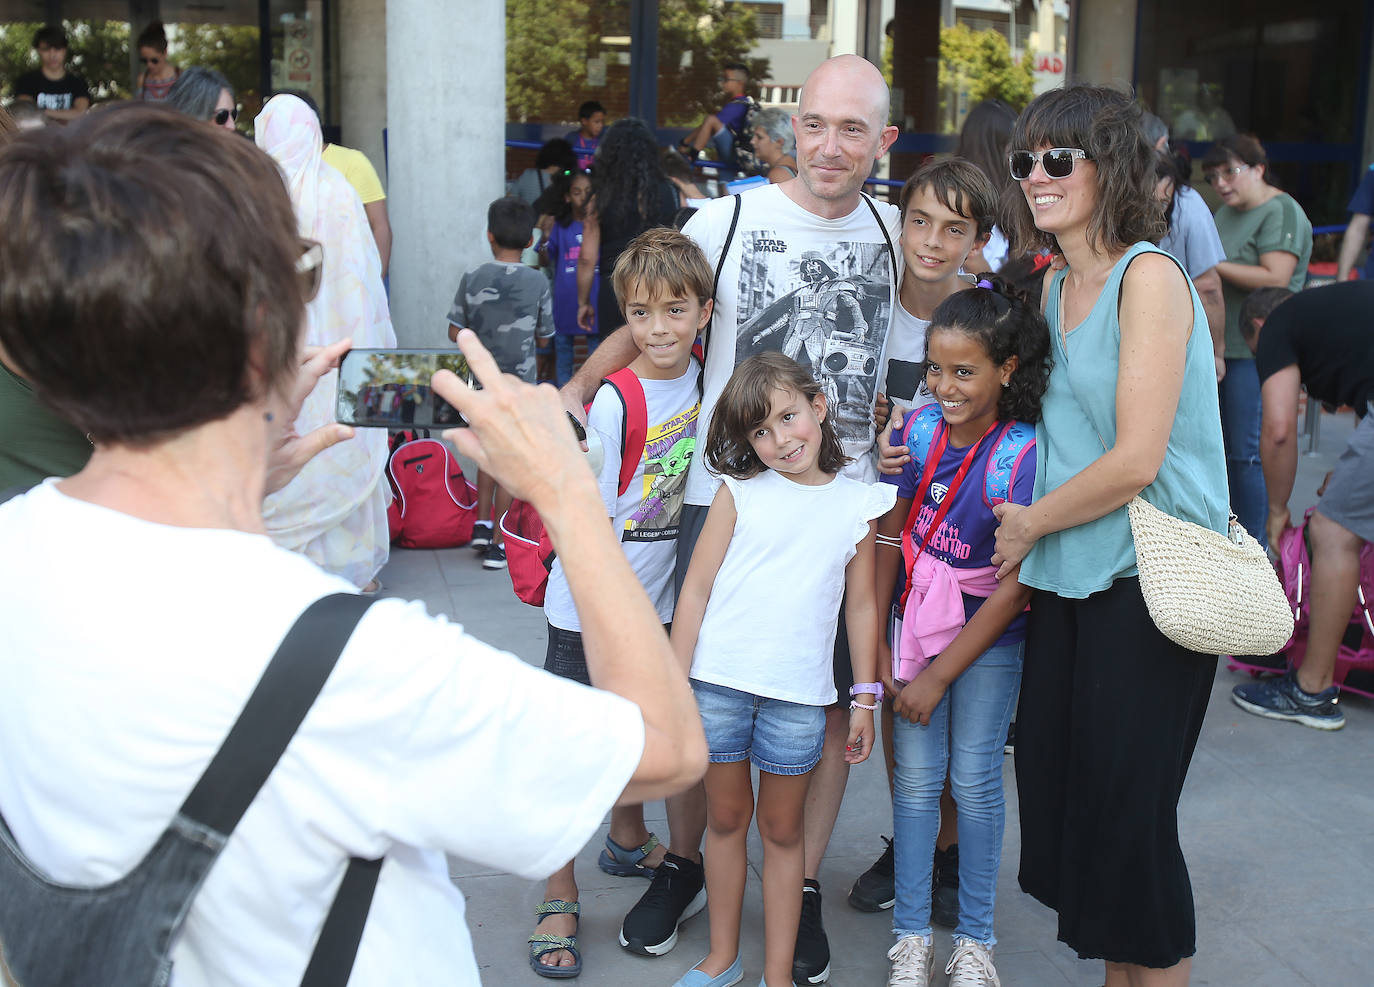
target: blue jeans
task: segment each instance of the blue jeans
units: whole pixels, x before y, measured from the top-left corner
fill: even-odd
[[[1220,408],[1228,476],[1231,509],[1248,532],[1263,546],[1267,546],[1268,499],[1260,456],[1261,405],[1260,385],[1254,359],[1226,358],[1226,374],[1219,385]]]
[[[893,776],[895,891],[893,930],[896,936],[931,934],[931,893],[932,865],[940,819],[939,803],[947,768],[958,809],[959,875],[959,917],[956,934],[990,946],[994,944],[993,915],[1005,820],[1003,769],[1005,740],[1020,682],[1024,644],[1018,643],[991,647],[953,682],[931,716],[929,726],[919,726],[899,717],[894,722],[895,769]]]
[[[560,333],[554,336],[555,362],[555,378],[557,386],[561,388],[571,379],[573,372],[574,350],[575,335],[565,335]],[[595,334],[582,336],[586,340],[587,352],[589,356],[596,348],[600,341],[600,337]]]

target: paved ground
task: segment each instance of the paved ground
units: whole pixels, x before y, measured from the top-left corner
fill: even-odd
[[[1346,702],[1347,728],[1329,734],[1249,716],[1230,703],[1229,690],[1244,677],[1222,667],[1179,813],[1195,891],[1199,933],[1193,980],[1198,985],[1354,987],[1374,983],[1374,741],[1374,703],[1353,695]],[[822,873],[826,923],[834,955],[831,983],[841,987],[886,984],[890,913],[861,914],[843,900],[850,884],[881,850],[879,835],[891,832],[890,807],[880,765],[873,759],[855,769]],[[440,552],[397,550],[384,574],[387,594],[422,599],[433,612],[449,612],[475,634],[541,665],[546,636],[540,612],[516,602],[504,573],[481,570],[476,552],[460,549]],[[667,986],[706,952],[706,913],[684,924],[677,949],[651,961],[622,951],[614,942],[620,920],[647,884],[643,880],[608,878],[594,866],[599,840],[578,857],[584,911],[582,984]],[[997,911],[997,963],[1007,987],[1101,984],[1102,964],[1081,961],[1057,940],[1054,915],[1018,890],[1015,879],[1019,849],[1013,764],[1007,759],[1008,820]],[[528,970],[524,940],[543,886],[506,875],[497,868],[453,860],[451,873],[468,898],[468,918],[486,985],[532,985],[546,982]],[[1294,507],[1315,502],[1315,489],[1342,449],[1353,418],[1324,415],[1318,455],[1302,457]],[[746,986],[761,974],[761,905],[755,836],[754,863],[745,905]],[[649,805],[650,827],[666,836],[662,803]],[[472,812],[501,797],[501,792],[473,793]],[[937,936],[937,956],[949,957],[948,938]]]

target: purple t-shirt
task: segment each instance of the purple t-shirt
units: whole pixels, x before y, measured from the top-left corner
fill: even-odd
[[[583,223],[573,219],[566,228],[555,221],[548,236],[548,255],[553,266],[552,305],[556,333],[560,335],[579,335],[583,333],[577,322],[578,309],[577,269],[583,235]],[[590,297],[593,305],[596,304],[599,280],[599,269],[595,275]]]
[[[996,445],[994,432],[978,451],[939,528],[930,538],[924,551],[955,568],[982,568],[988,566],[994,550],[997,520],[985,497],[985,479],[989,459]],[[936,467],[911,536],[914,549],[929,527],[968,449],[949,443]],[[1031,504],[1036,462],[1034,444],[1027,446],[1013,470],[1008,501],[1022,506]],[[914,498],[925,464],[917,461],[913,458],[898,476],[883,475],[882,480],[897,485],[899,498]],[[1015,643],[1024,639],[1027,619],[1024,613],[1014,619],[996,645]],[[964,594],[965,620],[970,619],[982,603],[984,598]],[[894,600],[899,599],[905,586],[898,586]],[[923,413],[934,414],[936,406],[928,406]]]
[[[733,99],[722,107],[717,114],[717,118],[724,127],[732,132],[738,137],[741,133],[750,108],[750,99],[744,95]]]
[[[577,159],[577,167],[584,172],[592,167],[595,153],[600,141],[600,137],[590,138],[583,135],[580,130],[569,132],[565,138],[572,146]]]

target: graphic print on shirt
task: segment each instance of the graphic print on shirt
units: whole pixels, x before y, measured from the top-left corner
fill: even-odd
[[[890,319],[890,269],[885,247],[880,243],[843,242],[789,256],[786,243],[767,231],[747,231],[741,237],[736,364],[759,352],[780,351],[808,369],[823,387],[840,440],[849,444],[871,441],[877,371]]]
[[[695,405],[665,422],[648,428],[643,456],[643,500],[639,507],[626,522],[622,537],[622,542],[657,541],[677,538],[682,508],[685,499],[687,472],[695,451],[699,405]]]

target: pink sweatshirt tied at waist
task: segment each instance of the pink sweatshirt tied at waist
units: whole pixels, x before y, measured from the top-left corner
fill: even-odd
[[[997,587],[996,566],[973,568],[956,568],[923,552],[915,561],[910,578],[911,586],[904,611],[900,639],[892,652],[894,678],[910,681],[956,638],[966,623],[963,595],[987,598]]]

